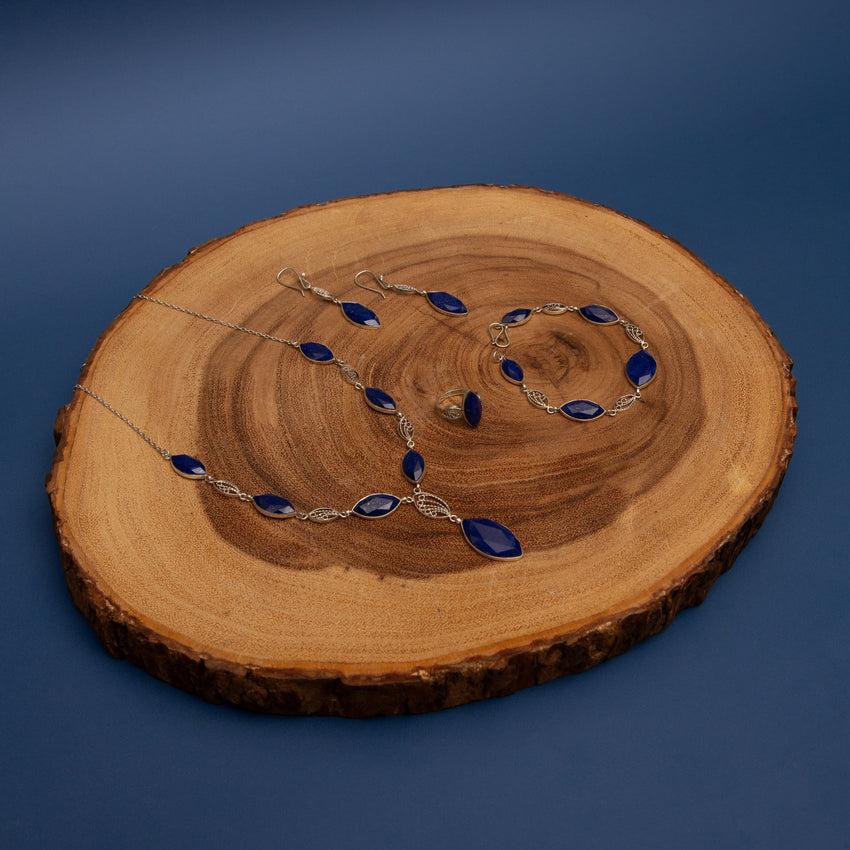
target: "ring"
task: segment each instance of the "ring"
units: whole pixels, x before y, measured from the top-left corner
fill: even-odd
[[[476,392],[468,388],[456,388],[440,394],[434,406],[449,420],[456,420],[462,418],[471,427],[477,427],[480,422],[482,414],[482,405],[480,395]],[[448,399],[456,398],[461,402],[444,404]]]

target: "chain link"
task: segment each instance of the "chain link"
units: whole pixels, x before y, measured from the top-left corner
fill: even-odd
[[[138,293],[135,298],[151,302],[212,323],[266,340],[273,341],[293,347],[299,347],[299,342],[278,337],[251,329],[194,311],[188,309],[174,304]]]
[[[158,452],[164,459],[168,460],[172,457],[168,451],[160,446],[140,428],[101,397],[88,388],[78,383],[74,387],[85,392],[121,420],[131,427],[141,438]]]
[[[203,480],[217,489],[222,494],[228,496],[238,497],[240,501],[252,501],[252,496],[244,492],[235,484],[229,481],[217,479],[208,473]]]

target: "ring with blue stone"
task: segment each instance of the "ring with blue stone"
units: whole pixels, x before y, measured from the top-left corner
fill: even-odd
[[[482,415],[482,404],[480,394],[468,388],[455,388],[441,394],[435,404],[436,409],[446,418],[452,421],[462,419],[471,427],[475,428],[479,425]],[[449,399],[457,399],[460,403],[450,403]]]

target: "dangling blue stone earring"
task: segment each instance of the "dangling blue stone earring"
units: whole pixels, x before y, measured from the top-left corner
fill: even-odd
[[[311,292],[321,299],[338,305],[346,319],[356,325],[369,328],[380,328],[380,321],[376,313],[367,307],[357,302],[349,301],[342,301],[326,290],[313,286],[306,278],[305,274],[297,272],[293,267],[285,267],[279,271],[276,277],[278,282],[283,286],[300,291],[302,297],[307,292]],[[297,287],[280,279],[285,272],[292,272],[297,277],[298,283]]]
[[[406,284],[394,284],[386,282],[382,276],[368,269],[363,269],[355,275],[355,283],[362,288],[381,294],[382,298],[386,297],[382,290],[389,290],[406,294],[414,293],[425,297],[429,304],[440,313],[451,316],[462,316],[468,313],[467,307],[459,298],[446,292],[440,291],[425,291]],[[365,285],[358,279],[363,275],[371,275],[382,289],[377,289]]]

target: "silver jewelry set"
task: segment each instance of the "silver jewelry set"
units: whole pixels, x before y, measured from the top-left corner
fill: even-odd
[[[541,307],[515,309],[488,327],[494,358],[506,380],[518,386],[531,404],[550,413],[560,412],[573,421],[589,421],[629,409],[641,396],[641,390],[657,374],[657,363],[647,350],[648,345],[640,328],[599,304],[577,307],[551,302]],[[415,447],[413,423],[398,409],[395,399],[382,388],[364,386],[359,373],[320,342],[284,339],[217,318],[139,293],[135,298],[226,328],[296,349],[310,364],[336,366],[343,381],[360,393],[369,409],[393,418],[396,433],[406,448],[401,463],[402,476],[413,486],[412,494],[400,497],[389,493],[370,493],[347,510],[324,506],[300,511],[288,498],[276,493],[250,494],[231,481],[215,477],[198,458],[188,454],[174,454],[159,445],[146,432],[91,389],[78,383],[74,388],[84,392],[126,424],[165,459],[180,476],[208,483],[220,493],[249,503],[262,515],[276,519],[294,518],[320,523],[351,517],[376,520],[390,515],[401,505],[410,505],[429,519],[446,519],[460,527],[465,539],[478,554],[501,561],[522,557],[521,543],[507,527],[488,518],[462,518],[453,513],[444,499],[421,488],[427,464]],[[525,385],[522,367],[503,353],[510,345],[509,331],[541,313],[549,316],[575,312],[594,325],[619,325],[640,348],[626,363],[626,375],[634,390],[616,400],[610,409],[586,399],[574,399],[559,406],[550,405],[546,395]],[[326,290],[313,285],[304,274],[288,266],[276,274],[279,284],[337,305],[350,323],[373,330],[381,326],[377,315],[369,308],[356,302],[340,300]],[[379,274],[365,268],[353,277],[357,285],[386,297],[385,291],[423,296],[436,311],[448,316],[464,316],[469,312],[461,300],[446,292],[426,291],[404,284],[389,283]],[[460,421],[477,428],[482,418],[481,394],[463,386],[443,392],[434,403],[438,412],[450,421]],[[360,280],[369,276],[379,288],[368,287]],[[298,284],[285,282],[282,277],[294,274]]]

